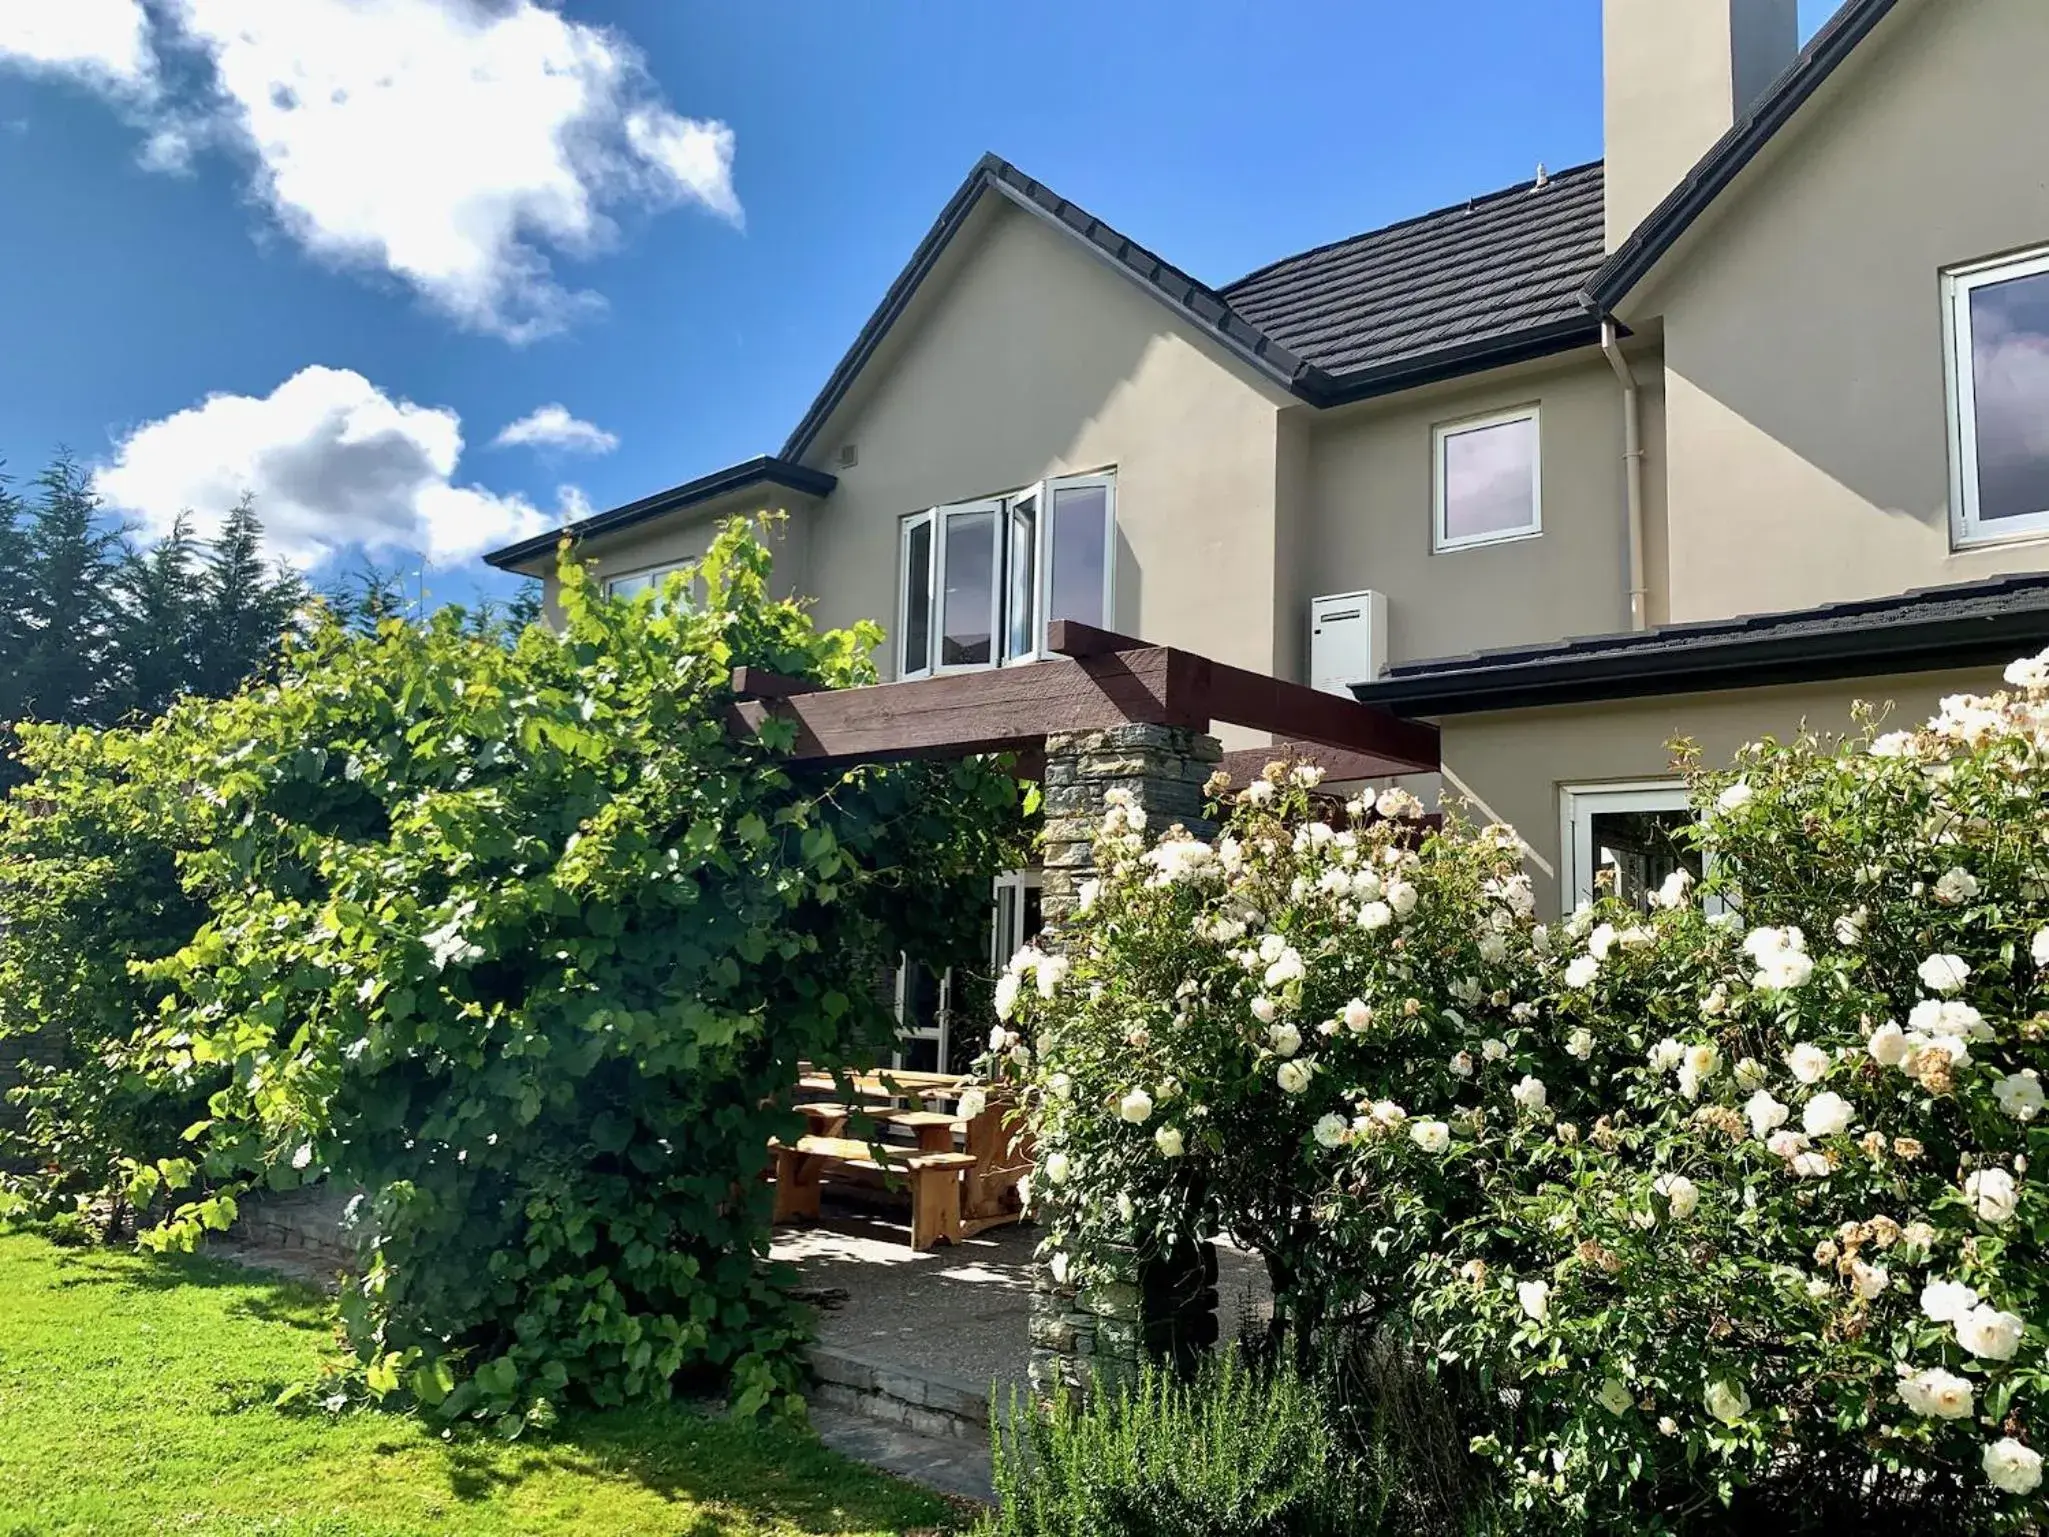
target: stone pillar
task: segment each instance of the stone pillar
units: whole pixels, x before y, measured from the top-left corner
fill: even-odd
[[[1076,1392],[1128,1382],[1148,1355],[1185,1364],[1218,1339],[1217,1263],[1213,1246],[1204,1243],[1193,1253],[1146,1254],[1133,1247],[1115,1277],[1078,1287],[1064,1280],[1058,1255],[1042,1255],[1035,1274],[1030,1320],[1030,1377],[1035,1393],[1048,1397],[1062,1388]],[[1187,728],[1133,724],[1106,730],[1048,736],[1043,786],[1044,806],[1042,909],[1047,926],[1046,943],[1057,950],[1062,927],[1075,916],[1081,886],[1093,869],[1093,839],[1103,816],[1105,792],[1121,787],[1146,814],[1149,837],[1179,823],[1199,837],[1212,837],[1216,827],[1204,818],[1203,785],[1223,755],[1217,739]]]

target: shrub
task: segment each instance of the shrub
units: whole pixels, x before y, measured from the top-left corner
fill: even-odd
[[[1512,833],[1458,825],[1418,837],[1400,791],[1326,821],[1312,770],[1279,767],[1233,800],[1213,847],[1173,830],[1153,844],[1128,803],[1106,808],[1098,885],[1064,955],[1015,957],[998,1003],[1039,1048],[1028,1069],[1057,1264],[1085,1274],[1115,1262],[1124,1223],[1157,1244],[1226,1232],[1262,1251],[1297,1333],[1343,1320],[1416,1344],[1444,1377],[1462,1379],[1465,1430],[1534,1527],[1677,1530],[1840,1510],[1966,1531],[2038,1521],[2049,1213],[2030,1169],[2046,1152],[2041,1079],[2049,1020],[2049,819],[2036,792],[2049,737],[2049,660],[2013,668],[2014,695],[1950,701],[1924,730],[1756,746],[1729,773],[1694,772],[1708,881],[1671,880],[1646,913],[1609,900],[1556,928],[1538,925]]]
[[[1316,1388],[1287,1368],[1251,1371],[1232,1350],[1207,1358],[1187,1381],[1148,1365],[1130,1390],[1035,1408],[1013,1402],[1007,1425],[999,1419],[992,1449],[1000,1512],[983,1530],[986,1537],[1100,1537],[1108,1532],[1137,1537],[1312,1537],[1377,1529],[1346,1457],[1326,1424]]]
[[[277,681],[220,703],[183,703],[150,741],[149,776],[208,807],[209,836],[180,855],[182,889],[204,906],[204,924],[139,974],[164,1000],[144,1045],[165,1073],[221,1076],[192,1142],[211,1169],[254,1168],[275,1187],[327,1177],[365,1189],[373,1241],[366,1275],[343,1293],[343,1314],[373,1391],[405,1389],[444,1415],[488,1417],[509,1433],[561,1396],[602,1404],[662,1396],[685,1371],[725,1378],[741,1413],[786,1400],[804,1321],[770,1273],[764,1164],[769,1137],[799,1129],[787,1106],[800,1058],[830,1066],[874,1059],[894,1037],[875,971],[903,949],[942,960],[987,943],[980,902],[992,873],[1017,859],[1015,784],[983,762],[844,770],[784,763],[795,727],[771,720],[752,738],[731,732],[731,669],[743,664],[832,686],[869,681],[874,628],[818,633],[800,608],[767,597],[768,553],[737,523],[662,593],[613,602],[565,564],[562,632],[532,627],[510,644],[472,631],[458,611],[353,635],[328,619],[288,643]],[[232,1187],[186,1203],[149,1240],[184,1247],[234,1215]],[[137,1171],[139,1191],[190,1179],[192,1160],[164,1159]]]

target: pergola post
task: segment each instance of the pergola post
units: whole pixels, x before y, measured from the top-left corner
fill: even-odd
[[[1147,1254],[1130,1247],[1113,1277],[1080,1287],[1061,1281],[1049,1240],[1037,1258],[1030,1321],[1030,1381],[1039,1396],[1114,1387],[1132,1379],[1146,1356],[1186,1363],[1218,1338],[1217,1262],[1212,1244],[1181,1254]],[[1184,726],[1129,724],[1101,730],[1049,735],[1046,740],[1042,910],[1048,927],[1044,942],[1056,950],[1076,911],[1080,887],[1094,869],[1093,842],[1109,791],[1122,788],[1146,814],[1149,835],[1179,823],[1201,838],[1211,837],[1216,828],[1204,818],[1203,784],[1223,757],[1216,738]]]

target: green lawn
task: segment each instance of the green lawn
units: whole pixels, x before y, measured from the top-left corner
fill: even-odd
[[[571,1417],[545,1442],[504,1443],[472,1436],[446,1443],[422,1423],[392,1413],[282,1414],[270,1406],[283,1385],[308,1379],[332,1344],[331,1307],[316,1294],[219,1263],[56,1248],[37,1236],[0,1234],[0,1537],[161,1533],[195,1537],[407,1537],[423,1532],[485,1537],[548,1533],[553,1537],[792,1537],[796,1534],[899,1534],[940,1528],[947,1509],[922,1493],[841,1459],[804,1435],[756,1430],[675,1408]]]

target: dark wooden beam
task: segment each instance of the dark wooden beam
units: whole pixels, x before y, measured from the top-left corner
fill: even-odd
[[[741,700],[780,700],[823,691],[824,686],[809,680],[790,677],[751,666],[733,668],[730,685],[733,693]]]
[[[1390,765],[1383,773],[1434,772],[1440,767],[1439,732],[1435,725],[1407,720],[1359,701],[1203,658],[1191,657],[1196,677],[1192,685],[1210,719],[1273,733],[1276,737],[1357,752],[1384,760]]]
[[[1073,620],[1054,620],[1048,626],[1048,650],[1058,655],[1077,659],[1120,652],[1147,649],[1147,642]]]
[[[975,671],[901,683],[809,693],[773,701],[751,700],[735,705],[730,719],[735,730],[751,736],[769,719],[787,719],[798,727],[792,756],[798,759],[882,760],[970,755],[1039,747],[1048,733],[1103,729],[1136,721],[1205,728],[1209,722],[1192,695],[1196,659],[1156,646],[1075,660],[1063,658],[1024,666]]]

